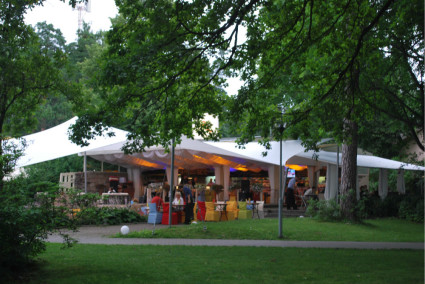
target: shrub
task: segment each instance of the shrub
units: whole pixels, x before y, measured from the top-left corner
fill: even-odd
[[[72,208],[76,208],[83,209],[88,208],[95,207],[97,202],[97,201],[102,198],[96,193],[83,193],[82,190],[68,189],[64,190],[64,192],[66,196],[64,200],[62,201]]]
[[[79,224],[84,225],[116,225],[124,223],[146,222],[146,218],[141,216],[137,213],[133,211],[126,208],[109,208],[105,207],[99,208],[91,207],[93,208],[86,208],[82,210],[76,214],[76,220]]]
[[[42,194],[37,196],[37,200],[28,196],[26,189],[25,191],[24,179],[17,179],[5,182],[0,193],[0,271],[0,275],[7,277],[15,274],[25,268],[33,259],[36,255],[45,250],[45,241],[50,233],[60,228],[76,229],[75,223],[67,217],[68,212],[68,208],[53,206],[58,195],[53,192]],[[71,245],[72,241],[68,235],[63,234],[66,245]]]
[[[330,201],[323,200],[319,201],[311,200],[309,201],[309,205],[307,208],[306,214],[311,216],[322,221],[340,221],[343,219],[341,214],[340,205],[334,200],[328,200]]]
[[[418,222],[423,222],[424,218],[424,200],[422,195],[413,193],[404,195],[400,195],[396,193],[391,193],[382,201],[379,196],[366,196],[359,201],[356,209],[357,209],[361,218],[392,217],[396,217]]]
[[[405,198],[400,204],[399,213],[399,217],[410,221],[419,222],[423,222],[424,220],[424,200],[418,199],[420,200],[415,200],[412,198]]]

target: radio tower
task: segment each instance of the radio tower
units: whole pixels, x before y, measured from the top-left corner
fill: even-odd
[[[76,8],[78,11],[78,29],[81,30],[82,30],[83,20],[83,12],[91,13],[91,0],[88,0],[83,3],[77,4]]]

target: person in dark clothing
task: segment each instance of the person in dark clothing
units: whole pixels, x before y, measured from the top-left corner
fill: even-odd
[[[288,188],[286,192],[286,202],[287,210],[290,210],[291,206],[294,210],[297,210],[297,206],[295,202],[294,188]]]
[[[286,202],[287,210],[290,210],[291,206],[294,210],[297,210],[297,206],[295,202],[295,197],[294,193],[296,185],[295,181],[297,180],[294,178],[289,181],[287,190],[285,196],[286,194]]]
[[[189,185],[185,184],[183,188],[183,193],[185,204],[185,209],[184,207],[185,215],[185,224],[190,224],[194,217],[193,215],[194,201],[191,189],[190,190]]]

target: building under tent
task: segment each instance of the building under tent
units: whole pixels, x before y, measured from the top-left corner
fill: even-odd
[[[28,143],[25,154],[17,163],[21,167],[77,153],[107,163],[117,165],[121,168],[126,169],[126,173],[108,174],[95,173],[104,177],[96,183],[108,183],[111,176],[123,182],[131,182],[132,192],[133,197],[137,199],[146,193],[147,175],[156,175],[164,181],[171,181],[171,154],[161,146],[151,147],[144,152],[127,155],[121,150],[126,140],[127,132],[114,128],[110,128],[116,135],[111,137],[98,137],[86,147],[77,146],[68,140],[68,129],[75,122],[76,117],[66,122],[50,129],[23,137]],[[260,196],[270,203],[274,204],[278,203],[280,151],[279,142],[271,141],[271,149],[267,151],[267,155],[262,155],[265,151],[264,147],[255,142],[248,143],[245,147],[241,148],[233,141],[211,142],[207,141],[190,139],[183,137],[182,141],[175,149],[174,184],[178,184],[178,174],[198,174],[204,177],[214,176],[216,184],[224,185],[224,200],[229,198],[229,188],[234,177],[241,179],[252,177],[263,183],[265,194]],[[307,153],[299,140],[283,141],[283,151],[282,155],[283,165],[298,169],[303,169],[304,179],[308,181],[311,186],[319,183],[319,176],[326,174],[326,179],[324,197],[329,200],[336,197],[338,190],[338,174],[337,165],[341,165],[340,155],[335,152],[328,151],[324,148],[316,153],[309,151]],[[398,170],[400,179],[398,191],[403,193],[403,170],[415,170],[424,171],[425,167],[413,165],[368,155],[358,155],[359,179],[358,187],[362,184],[369,168],[380,168],[380,175],[379,192],[381,197],[385,197],[388,190],[388,170]],[[101,187],[95,183],[90,183],[90,191],[95,192],[100,190],[104,191],[106,187]],[[83,175],[85,182],[84,186],[87,190],[87,176]]]

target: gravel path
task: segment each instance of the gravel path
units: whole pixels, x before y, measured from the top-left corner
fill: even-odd
[[[110,236],[119,232],[122,225],[116,226],[86,226],[80,227],[78,232],[72,232],[69,234],[83,244],[98,244],[121,245],[174,245],[197,246],[243,246],[266,247],[289,247],[312,248],[340,248],[363,249],[409,249],[424,250],[424,243],[404,242],[346,242],[324,241],[290,241],[268,240],[234,240],[212,239],[147,239],[125,238],[110,238]],[[142,224],[129,224],[130,231],[136,231],[146,229],[153,230],[153,225],[144,223]],[[59,234],[54,234],[48,237],[48,242],[58,243],[63,241]],[[156,225],[156,228],[165,228],[169,225]]]

